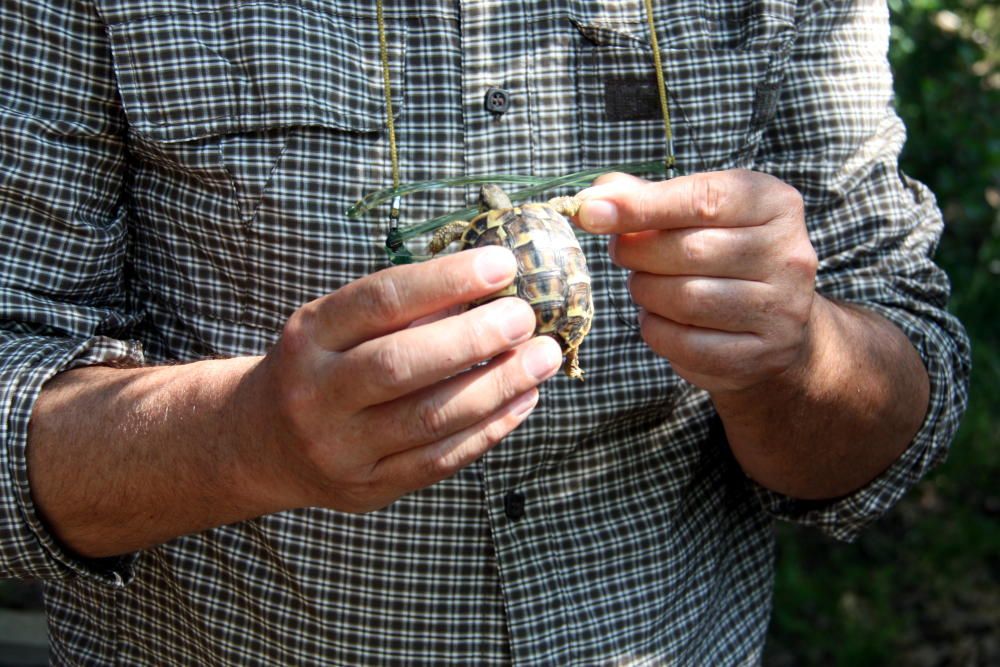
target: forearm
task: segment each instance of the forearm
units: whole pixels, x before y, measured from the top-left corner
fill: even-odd
[[[33,413],[29,431],[28,464],[33,499],[55,535],[73,550],[89,558],[116,555],[155,545],[177,536],[257,516],[278,509],[261,490],[256,469],[262,460],[249,415],[240,407],[249,403],[245,378],[258,359],[245,358],[141,369],[83,368],[64,372],[45,385]]]
[[[800,362],[778,376],[741,392],[713,392],[713,400],[723,422],[732,452],[747,474],[765,487],[800,499],[827,499],[844,495],[866,484],[891,465],[907,447],[923,421],[929,400],[929,383],[925,367],[911,343],[896,326],[873,312],[817,297],[809,325],[809,343]]]

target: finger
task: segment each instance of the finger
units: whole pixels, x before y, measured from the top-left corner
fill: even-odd
[[[779,302],[776,290],[766,283],[725,278],[711,278],[696,276],[660,276],[647,273],[633,273],[629,279],[629,289],[635,303],[645,310],[682,325],[725,332],[743,332],[763,335],[769,333],[769,326],[779,314],[784,305]]]
[[[393,497],[398,497],[414,490],[426,487],[453,475],[485,454],[526,419],[537,403],[538,391],[533,389],[517,397],[483,420],[445,439],[423,446],[406,450],[386,457],[379,461],[372,473],[374,480],[392,491]]]
[[[548,336],[542,336],[531,340],[496,359],[489,364],[459,375],[439,385],[364,410],[358,417],[366,422],[359,427],[370,431],[383,430],[386,423],[396,425],[393,431],[379,438],[380,451],[385,454],[441,440],[478,423],[518,396],[526,393],[557,372],[562,363],[562,353],[558,343]]]
[[[714,228],[710,227],[669,230],[654,230],[612,236],[609,242],[609,252],[616,265],[635,271],[666,275],[693,275],[734,278],[749,280],[764,280],[770,275],[773,263],[770,259],[778,237],[777,233],[766,226],[743,228]]]
[[[535,329],[536,319],[530,306],[519,298],[503,298],[457,315],[403,330],[361,343],[343,353],[330,358],[326,369],[320,369],[320,378],[326,378],[331,394],[338,394],[344,403],[359,407],[374,405],[395,399],[436,383],[500,354],[529,338]]]
[[[464,312],[467,308],[467,304],[462,304],[440,310],[428,315],[419,318],[410,323],[406,328],[413,328],[441,320]]]
[[[765,343],[760,337],[750,333],[737,333],[707,329],[685,325],[647,312],[640,312],[640,331],[645,342],[658,354],[668,359],[677,370],[683,369],[701,376],[717,378],[741,378],[749,373],[766,349]]]
[[[420,263],[389,268],[357,280],[332,293],[303,306],[295,315],[300,318],[307,335],[323,348],[334,351],[347,350],[362,342],[402,329],[415,320],[431,315],[439,311],[489,295],[510,283],[516,273],[516,264],[512,254],[504,248],[491,246],[456,253]]]
[[[600,175],[593,181],[592,186],[603,185],[620,181],[624,183],[635,182],[644,182],[643,179],[621,172],[611,172]]]
[[[628,233],[652,229],[673,229],[691,227],[737,227],[759,225],[781,217],[794,218],[794,214],[802,209],[801,197],[794,188],[769,175],[743,170],[729,170],[689,175],[659,182],[619,179],[583,190],[577,195],[583,202],[577,217],[581,228],[594,233]]]

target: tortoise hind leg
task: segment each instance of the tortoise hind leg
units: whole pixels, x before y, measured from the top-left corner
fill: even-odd
[[[571,378],[584,381],[584,371],[580,368],[578,356],[578,348],[572,347],[567,350],[565,357],[565,374]]]
[[[435,255],[453,242],[461,237],[469,225],[468,221],[454,221],[437,229],[428,245],[427,249],[430,254]]]

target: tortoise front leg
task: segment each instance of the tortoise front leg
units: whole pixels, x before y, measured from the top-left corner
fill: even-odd
[[[548,201],[548,205],[555,209],[559,213],[568,217],[576,216],[582,204],[581,200],[575,196],[561,196],[553,198]]]
[[[437,229],[428,245],[428,251],[431,255],[435,255],[440,252],[449,245],[461,237],[469,225],[469,221],[453,221]]]

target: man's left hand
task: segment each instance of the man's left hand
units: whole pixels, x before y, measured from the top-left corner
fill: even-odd
[[[611,234],[610,253],[615,263],[630,270],[629,290],[639,308],[642,335],[653,350],[670,361],[674,369],[687,380],[711,392],[741,391],[782,373],[806,359],[810,351],[810,326],[821,299],[813,292],[818,259],[807,235],[802,197],[796,189],[773,177],[741,169],[679,177],[668,181],[652,182],[621,174],[607,175],[579,194],[583,204],[578,215],[579,226],[592,233]]]

